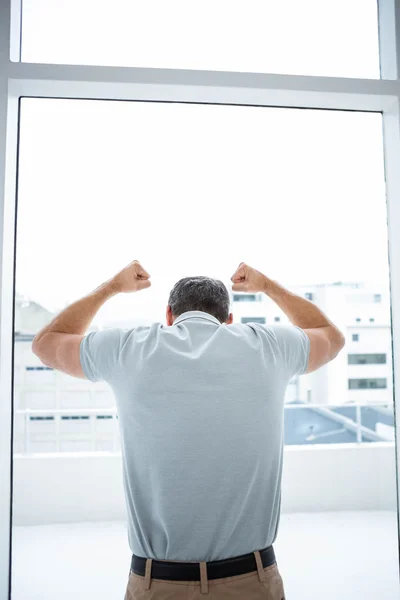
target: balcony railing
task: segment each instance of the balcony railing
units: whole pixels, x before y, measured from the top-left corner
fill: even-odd
[[[30,416],[47,416],[54,419],[55,428],[52,434],[44,432],[34,432],[37,436],[41,433],[45,439],[54,441],[56,453],[61,451],[60,443],[64,439],[90,441],[91,451],[97,453],[96,442],[101,439],[101,434],[108,435],[107,441],[111,441],[111,452],[116,453],[120,451],[119,442],[118,416],[116,407],[104,408],[100,407],[92,408],[70,408],[57,409],[53,408],[29,409],[19,409],[15,411],[15,415],[24,415],[24,421],[23,432],[19,432],[13,437],[17,438],[22,436],[22,454],[34,454],[31,443],[32,423]],[[354,437],[357,444],[368,442],[394,442],[394,431],[391,424],[381,432],[366,426],[362,423],[362,408],[374,409],[383,415],[386,421],[393,422],[393,407],[385,402],[377,402],[372,405],[368,403],[358,402],[333,405],[324,405],[312,403],[291,403],[285,404],[285,411],[300,410],[312,411],[317,416],[328,419],[337,424],[337,429],[313,433],[313,427],[310,427],[310,433],[306,438],[306,442],[326,443],[328,437],[333,442],[338,435],[350,432]],[[89,431],[82,432],[72,431],[63,437],[61,429],[63,416],[76,417],[82,416],[89,417]],[[100,415],[109,416],[111,423],[110,430],[101,432],[97,430]],[[334,409],[350,409],[355,409],[354,419],[342,414]]]

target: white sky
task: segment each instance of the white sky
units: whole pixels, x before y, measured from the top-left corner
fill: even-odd
[[[53,309],[86,294],[136,257],[152,275],[153,287],[141,293],[111,299],[111,310],[127,316],[134,310],[162,319],[168,291],[178,278],[193,274],[207,274],[227,281],[242,259],[285,285],[343,280],[384,282],[388,275],[386,215],[380,115],[348,112],[171,104],[26,99],[22,100],[17,263],[17,290]],[[104,319],[115,318],[104,307],[102,311]]]
[[[285,285],[350,280],[387,284],[388,272],[386,218],[381,121],[380,114],[245,107],[125,102],[23,99],[21,117],[17,267],[17,290],[55,311],[89,292],[136,257],[152,275],[152,288],[141,293],[113,298],[99,313],[98,323],[140,316],[163,320],[169,290],[178,278],[193,274],[207,274],[228,281],[238,262],[245,260]],[[378,77],[376,2],[360,0],[334,2],[248,2],[243,12],[241,3],[230,1],[202,2],[200,12],[186,2],[115,2],[108,12],[109,3],[96,2],[96,22],[93,1],[63,3],[52,0],[24,0],[23,60],[264,71],[351,76]]]

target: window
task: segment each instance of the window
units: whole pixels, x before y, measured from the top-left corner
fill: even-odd
[[[361,322],[361,318],[356,318],[356,322]]]
[[[353,390],[356,389],[371,389],[376,388],[383,389],[387,388],[387,378],[370,379],[348,379],[348,388]]]
[[[257,73],[279,73],[344,77],[379,78],[378,24],[376,0],[333,0],[317,2],[313,0],[282,0],[278,2],[226,0],[205,0],[190,3],[185,0],[154,0],[148,3],[135,0],[114,0],[108,3],[91,0],[24,0],[22,24],[22,61],[28,62],[76,64],[235,71]]]
[[[363,364],[386,364],[386,354],[348,354],[348,364],[354,365]]]
[[[305,293],[305,298],[311,301],[312,301],[314,296],[313,293]]]
[[[376,320],[374,318],[370,318],[369,320],[370,322],[374,322]]]
[[[241,319],[241,323],[256,323],[265,324],[266,322],[266,318],[264,317],[242,317]]]
[[[54,420],[54,416],[30,416],[30,420],[33,421],[39,421],[50,420]]]
[[[374,302],[378,303],[381,302],[382,296],[381,298],[381,294],[374,294]]]
[[[280,322],[280,317],[278,316],[279,317],[274,317],[274,321],[276,322]]]
[[[42,366],[38,366],[30,367],[28,366],[24,368],[27,371],[53,371],[53,368]]]
[[[257,301],[257,296],[254,294],[233,294],[233,302],[252,302]]]
[[[151,223],[151,237],[147,227],[135,227],[134,247],[140,248],[141,259],[152,275],[153,288],[132,296],[118,295],[99,310],[95,323],[105,327],[117,320],[121,327],[165,321],[165,304],[171,287],[179,278],[193,274],[205,274],[222,279],[229,287],[229,278],[241,259],[267,272],[273,256],[273,269],[284,285],[298,284],[302,294],[325,282],[386,273],[385,243],[379,259],[379,236],[370,236],[371,227],[386,235],[386,204],[380,147],[382,140],[382,115],[339,111],[315,111],[198,104],[21,99],[21,113],[18,198],[17,285],[35,301],[61,308],[96,287],[132,253],[132,222]],[[57,378],[57,400],[75,385],[83,410],[68,407],[70,418],[40,423],[40,428],[53,425],[59,451],[79,452],[85,442],[92,453],[119,435],[113,419],[95,419],[106,408],[98,402],[95,383]],[[355,395],[380,401],[384,393],[347,390],[348,374],[342,368],[336,376],[341,378],[340,388],[331,376],[323,386],[306,377],[289,386],[291,400],[326,404],[345,403]],[[280,309],[271,299],[256,292],[248,294],[230,291],[235,319],[266,316],[268,324],[274,320],[273,311]],[[313,411],[317,443],[357,441],[353,431],[321,437],[324,422],[332,433],[342,425],[319,415],[314,408],[293,409],[296,420],[291,431],[302,429],[307,420],[304,411]],[[330,226],[307,237],[299,224],[314,214],[329,216]],[[45,488],[32,490],[27,483],[23,489],[27,497],[47,497]],[[250,215],[250,226],[238,229],[238,210]],[[90,407],[82,403],[92,401],[91,418],[72,418]],[[367,225],[354,229],[354,220],[361,211]],[[368,489],[377,489],[375,473],[368,473]],[[38,451],[30,436],[27,453]],[[37,409],[44,399],[37,385]],[[289,238],[296,254],[285,252]],[[265,233],[269,216],[273,214],[273,226]],[[319,247],[319,261],[308,260],[315,255],[315,247]],[[188,227],[188,209],[193,217],[193,227]],[[329,475],[334,490],[338,475]],[[108,243],[104,245],[104,231],[110,232]],[[339,285],[333,289],[334,296],[342,294]],[[74,244],[70,244],[70,230],[74,230]],[[302,436],[290,438],[308,444]],[[339,226],[341,234],[338,248],[337,233]],[[323,467],[314,477],[323,476]],[[172,227],[180,235],[170,235]]]
[[[386,222],[393,256],[400,256],[400,213],[395,206],[400,193],[398,136],[400,88],[398,84],[399,13],[397,0],[292,0],[293,9],[287,0],[225,0],[196,2],[116,0],[5,0],[0,9],[1,32],[0,69],[4,92],[0,97],[0,182],[7,181],[6,206],[3,202],[4,186],[0,185],[1,397],[2,404],[0,473],[0,546],[0,598],[7,597],[13,575],[15,597],[56,597],[61,579],[66,597],[91,584],[92,596],[100,598],[117,571],[102,568],[93,579],[89,554],[82,556],[80,572],[65,578],[66,557],[49,565],[45,555],[50,541],[55,557],[66,549],[61,535],[50,540],[51,524],[85,516],[83,496],[96,515],[122,503],[120,486],[104,485],[110,460],[102,459],[75,458],[79,469],[63,468],[63,458],[13,459],[11,443],[23,429],[13,428],[10,362],[22,371],[23,385],[32,376],[42,382],[49,374],[22,370],[31,364],[29,342],[12,351],[12,290],[26,291],[32,298],[32,328],[41,324],[39,302],[55,312],[97,286],[137,248],[153,276],[153,294],[118,297],[103,306],[97,318],[103,326],[117,319],[133,325],[165,318],[166,294],[178,277],[202,272],[228,281],[235,264],[244,259],[284,283],[320,290],[324,282],[357,281],[362,292],[365,280],[375,281],[389,307]],[[399,596],[396,486],[395,443],[375,443],[384,418],[382,410],[357,433],[347,430],[348,420],[365,419],[351,406],[343,424],[322,414],[336,402],[344,404],[353,396],[372,404],[393,400],[390,391],[347,390],[344,351],[335,364],[315,376],[302,378],[292,397],[305,399],[304,387],[312,386],[312,402],[326,405],[319,412],[302,404],[292,428],[300,431],[295,443],[369,443],[370,449],[358,452],[346,446],[325,453],[293,451],[286,476],[290,484],[290,511],[307,510],[309,521],[296,529],[298,546],[308,550],[298,555],[298,572],[307,573],[307,561],[318,565],[318,576],[294,577],[288,585],[301,597],[317,597],[328,583],[332,597],[340,598],[346,581],[347,596],[355,600]],[[28,413],[15,415],[29,431],[54,428],[56,438],[62,423],[66,432],[88,431],[87,441],[47,441],[15,447],[18,453],[107,449],[108,440],[90,438],[115,422],[92,419],[85,420],[29,422]],[[22,39],[17,42],[23,61],[70,63],[66,69],[44,64],[7,64],[8,9],[12,1],[15,14],[22,11]],[[50,499],[45,536],[35,530],[35,572],[26,569],[26,528],[17,529],[23,519],[34,525]],[[75,68],[73,62],[161,67],[231,69],[236,73]],[[363,311],[363,344],[352,351],[375,352],[382,348],[379,328],[366,328],[374,288],[368,288],[369,304]],[[239,314],[273,314],[273,302],[233,305]],[[56,374],[57,395],[41,414],[52,414],[60,404],[59,393],[72,383]],[[320,547],[309,543],[314,534],[329,541],[332,560],[320,560]],[[278,72],[338,75],[341,80],[256,74]],[[99,413],[106,408],[93,399],[97,386],[83,380],[75,385],[90,396]],[[364,540],[377,542],[383,569],[377,569]],[[68,537],[73,560],[80,556],[82,531],[78,524],[76,541]],[[379,81],[377,2],[379,2],[382,75],[394,81]],[[30,101],[44,111],[37,121],[25,112]],[[312,516],[328,499],[333,514],[325,513],[323,521]],[[391,262],[392,290],[400,290],[400,273]],[[39,384],[34,402],[48,403]],[[332,319],[339,305],[333,301],[325,308]],[[386,169],[389,216],[386,212],[384,165]],[[340,535],[330,535],[340,514]],[[18,175],[18,215],[13,209]],[[360,512],[346,516],[338,512],[350,507]],[[22,391],[20,406],[33,407]],[[152,434],[160,433],[166,423],[155,423]],[[24,322],[16,323],[16,330],[25,332]],[[382,152],[382,123],[384,127],[385,157]],[[14,258],[14,230],[19,228]],[[195,429],[205,423],[192,418]],[[330,575],[340,570],[340,582]],[[29,244],[29,228],[36,234]],[[390,368],[379,369],[389,378]],[[365,79],[342,79],[354,75]]]
[[[352,334],[352,341],[359,341],[359,334]]]

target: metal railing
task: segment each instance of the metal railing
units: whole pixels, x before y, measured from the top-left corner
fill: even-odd
[[[309,437],[314,439],[326,437],[335,433],[348,432],[356,433],[357,443],[363,443],[363,437],[371,441],[393,441],[393,436],[389,436],[382,433],[378,433],[374,430],[362,424],[362,416],[361,407],[373,409],[387,417],[394,418],[393,406],[384,401],[382,402],[374,402],[373,404],[369,402],[350,402],[343,404],[331,404],[299,403],[294,404],[292,403],[285,404],[285,409],[308,409],[314,411],[321,416],[326,417],[342,425],[342,428],[333,432],[326,432]],[[355,420],[334,411],[335,408],[346,409],[351,408],[355,408]]]
[[[119,436],[117,407],[107,408],[96,407],[98,408],[88,408],[40,409],[20,409],[15,411],[15,415],[22,414],[25,416],[24,421],[24,429],[23,440],[24,454],[31,454],[30,442],[31,426],[30,416],[49,416],[54,417],[55,425],[55,434],[56,452],[60,452],[60,444],[61,440],[60,433],[60,423],[62,415],[69,416],[76,416],[81,415],[90,417],[91,425],[91,431],[90,436],[92,451],[97,453],[96,446],[96,421],[95,417],[99,415],[111,415],[113,424],[112,429],[112,448],[111,452],[117,452],[118,436]],[[77,432],[72,434],[77,439],[83,435]]]
[[[363,440],[393,442],[393,436],[380,433],[362,424],[362,407],[371,408],[391,419],[393,418],[393,406],[385,402],[377,402],[373,404],[364,402],[329,405],[324,405],[305,402],[301,403],[288,403],[284,405],[284,410],[311,410],[319,415],[327,418],[338,423],[339,428],[335,430],[313,434],[312,432],[305,440],[309,441],[322,440],[341,433],[350,432],[356,435],[356,444],[362,444]],[[96,448],[96,442],[99,434],[96,430],[97,415],[110,415],[112,420],[112,453],[120,452],[117,448],[119,437],[118,418],[117,407],[104,408],[97,407],[95,408],[69,408],[57,409],[53,408],[29,409],[19,409],[15,411],[14,415],[24,415],[23,448],[23,454],[32,454],[31,441],[31,416],[44,416],[53,417],[55,424],[54,439],[56,446],[56,452],[60,452],[60,445],[61,441],[60,426],[62,416],[88,416],[91,423],[90,433],[83,434],[78,432],[71,432],[70,436],[77,440],[90,438],[92,452],[100,452]],[[350,418],[335,411],[339,408],[355,408],[355,419]]]

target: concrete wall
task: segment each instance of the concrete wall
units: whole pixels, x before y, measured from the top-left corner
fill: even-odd
[[[122,469],[121,456],[106,453],[86,454],[61,454],[27,456],[15,455],[13,467],[13,525],[30,525],[67,522],[125,520],[126,513],[122,479]],[[308,512],[354,510],[395,510],[396,504],[394,444],[389,442],[360,445],[324,445],[309,447],[285,447],[284,469],[282,487],[282,512]]]

